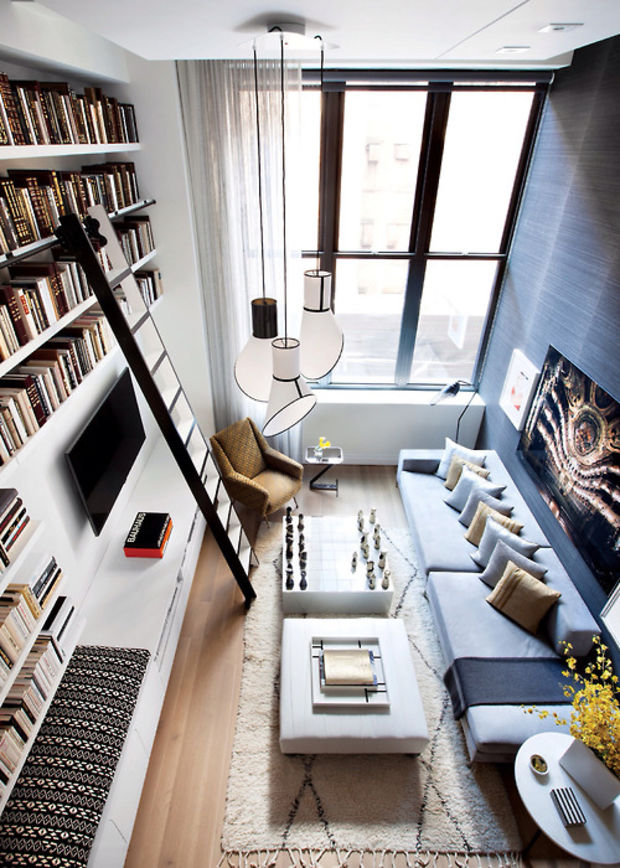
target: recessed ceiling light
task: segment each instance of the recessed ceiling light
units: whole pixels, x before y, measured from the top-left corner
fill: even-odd
[[[581,23],[574,22],[576,23],[551,23],[541,28],[540,28],[539,32],[543,33],[560,32],[567,32],[578,28],[584,25]]]
[[[495,53],[502,53],[506,54],[511,53],[519,53],[529,51],[532,47],[528,45],[513,45],[511,46],[504,46],[497,49]]]

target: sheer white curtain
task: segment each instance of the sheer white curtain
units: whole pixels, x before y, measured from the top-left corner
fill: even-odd
[[[234,361],[251,333],[250,299],[262,296],[254,62],[250,61],[180,61],[177,66],[206,323],[216,428],[221,428],[249,414],[262,427],[266,405],[246,398],[234,381]],[[258,65],[265,258],[265,293],[278,300],[278,334],[284,333],[280,62],[260,60]],[[286,192],[288,275],[288,334],[297,335],[301,309],[303,268],[296,239],[300,199],[297,189],[300,123],[298,98],[301,88],[301,66],[285,63],[286,123]],[[299,425],[275,440],[274,445],[294,457],[300,457]]]

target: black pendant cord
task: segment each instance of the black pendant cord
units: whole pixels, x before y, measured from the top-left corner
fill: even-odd
[[[285,154],[285,102],[284,79],[284,34],[280,35],[280,54],[281,66],[280,73],[281,95],[281,125],[282,147],[282,200],[283,222],[283,263],[284,285],[284,345],[288,348],[287,297],[287,282],[288,278],[287,259],[286,211],[286,177]]]
[[[262,177],[261,166],[261,143],[260,120],[258,78],[258,67],[256,47],[253,47],[254,67],[254,75],[256,114],[257,152],[258,176],[258,188],[260,228],[261,261],[262,283],[262,295],[264,300],[266,296],[265,273],[264,238],[263,207]]]
[[[323,39],[320,35],[317,35],[313,38],[320,40],[321,45],[320,66],[320,82],[321,106],[322,108],[324,77],[324,57],[325,51]],[[320,257],[321,241],[321,219],[320,204],[319,202],[317,221],[317,248],[316,252],[317,266],[317,272],[320,271],[321,265]]]

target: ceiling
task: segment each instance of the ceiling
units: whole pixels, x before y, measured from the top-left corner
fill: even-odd
[[[307,35],[320,34],[326,42],[338,46],[327,50],[327,65],[402,66],[492,66],[552,67],[568,64],[572,50],[620,33],[620,0],[438,0],[286,0],[278,5],[259,0],[173,0],[40,0],[46,6],[146,59],[247,58],[251,56],[250,39],[264,32],[267,25],[283,21],[305,22]],[[540,33],[541,28],[551,23],[579,23],[583,25],[565,32]],[[528,48],[514,53],[496,53],[503,46]]]

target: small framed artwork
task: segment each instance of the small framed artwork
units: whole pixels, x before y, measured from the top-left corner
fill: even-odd
[[[499,404],[517,430],[522,430],[541,371],[535,367],[519,349],[514,349],[512,355],[500,397]]]

